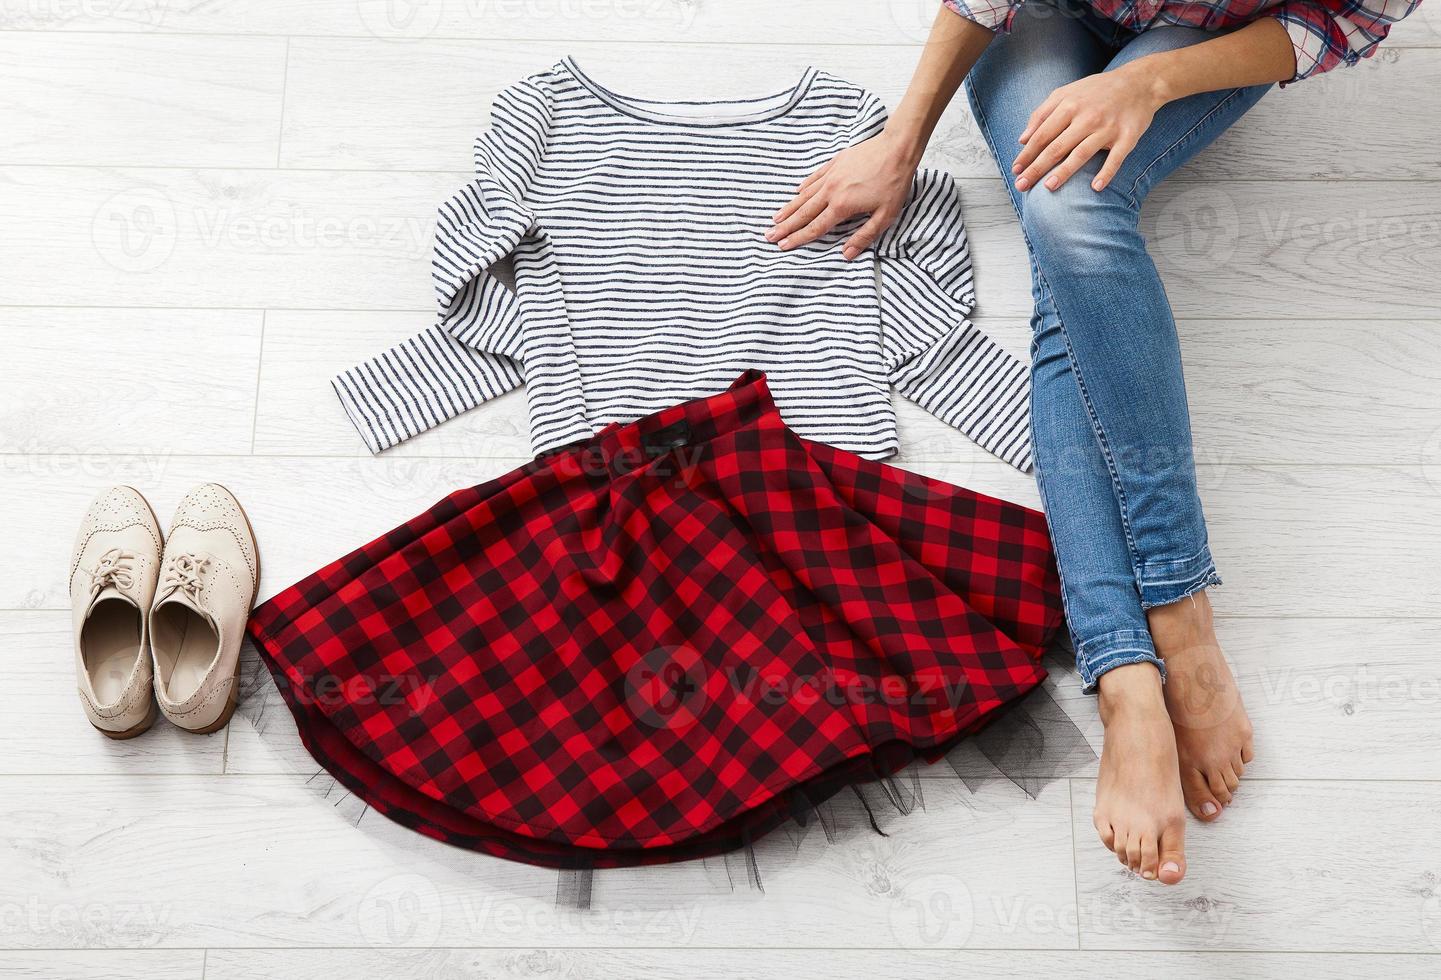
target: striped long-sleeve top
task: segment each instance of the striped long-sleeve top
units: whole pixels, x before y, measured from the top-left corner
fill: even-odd
[[[876,244],[873,261],[844,261],[840,248],[855,222],[804,248],[784,253],[764,239],[774,214],[803,178],[842,149],[881,131],[885,107],[867,91],[813,68],[776,96],[728,102],[659,102],[623,96],[598,84],[568,59],[503,91],[494,102],[491,127],[475,143],[476,176],[440,208],[433,267],[440,316],[432,327],[336,377],[335,389],[371,451],[379,452],[523,383],[527,390],[533,448],[537,454],[586,438],[608,422],[633,420],[680,401],[719,392],[746,368],[763,369],[785,420],[798,434],[875,459],[898,451],[892,387],[1022,470],[1030,466],[1027,371],[968,321],[973,302],[972,272],[958,189],[948,174],[919,173],[902,216]],[[495,275],[495,265],[511,258],[514,290]]]

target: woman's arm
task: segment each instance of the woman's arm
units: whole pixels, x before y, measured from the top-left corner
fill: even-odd
[[[938,13],[908,90],[880,135],[841,152],[801,184],[795,197],[774,215],[774,226],[766,237],[786,251],[807,244],[856,215],[869,214],[871,218],[846,241],[842,254],[849,261],[869,247],[880,233],[895,220],[907,196],[916,169],[937,122],[966,75],[994,36],[991,31],[938,5]]]
[[[1113,70],[1092,75],[1056,89],[1032,114],[1019,140],[1024,146],[1011,167],[1017,189],[1025,192],[1041,182],[1051,191],[1059,188],[1090,159],[1105,149],[1107,159],[1091,185],[1097,191],[1106,188],[1161,106],[1196,93],[1291,80],[1296,72],[1295,53],[1286,28],[1275,18],[1265,17],[1227,34],[1194,45],[1148,55]]]

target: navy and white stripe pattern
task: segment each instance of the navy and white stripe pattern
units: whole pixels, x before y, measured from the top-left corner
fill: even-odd
[[[717,102],[659,102],[622,96],[593,81],[568,59],[507,89],[495,100],[491,129],[476,140],[476,177],[440,208],[433,268],[440,316],[433,327],[335,378],[334,387],[370,449],[377,453],[521,384],[526,385],[534,451],[541,453],[587,437],[606,423],[636,419],[687,399],[715,394],[746,369],[764,370],[784,418],[800,435],[877,459],[898,451],[892,387],[1022,470],[1030,466],[1027,369],[971,325],[972,275],[958,189],[949,175],[928,171],[918,175],[902,218],[876,243],[873,262],[845,262],[839,250],[853,223],[796,252],[783,253],[763,238],[772,216],[803,178],[843,148],[872,136],[884,126],[885,108],[866,91],[812,68],[785,92],[757,99]],[[495,265],[510,258],[515,290],[495,276]]]

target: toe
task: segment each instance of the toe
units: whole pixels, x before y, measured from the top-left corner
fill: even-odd
[[[1243,763],[1248,764],[1254,759],[1254,749],[1251,739],[1248,738],[1245,742],[1242,751],[1241,756]]]
[[[1147,835],[1142,839],[1140,865],[1140,873],[1143,879],[1154,880],[1157,876],[1159,860],[1159,834],[1152,833]]]
[[[1103,845],[1109,850],[1115,851],[1116,834],[1111,824],[1107,821],[1098,817],[1093,817],[1093,824]]]
[[[1238,773],[1230,766],[1228,765],[1221,770],[1222,778],[1228,790],[1233,794],[1237,791],[1240,780]]]
[[[1141,833],[1133,833],[1128,837],[1126,853],[1126,865],[1132,872],[1139,873],[1141,869],[1144,839]]]
[[[1223,806],[1228,805],[1232,802],[1232,794],[1224,779],[1222,772],[1218,769],[1212,769],[1205,774],[1207,783],[1214,798],[1220,802]]]
[[[1221,814],[1222,805],[1215,797],[1202,774],[1196,770],[1191,770],[1182,781],[1183,791],[1188,809],[1199,819],[1207,822],[1215,820]]]
[[[1184,849],[1184,840],[1185,830],[1184,821],[1177,820],[1167,824],[1163,829],[1159,842],[1159,857],[1158,878],[1163,884],[1173,885],[1181,881],[1185,874],[1186,864]]]

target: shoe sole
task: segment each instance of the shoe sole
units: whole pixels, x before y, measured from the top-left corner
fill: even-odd
[[[131,739],[145,732],[151,728],[159,715],[159,709],[153,699],[146,717],[140,722],[128,729],[120,731],[108,730],[92,724],[98,732],[110,739],[119,741]]]
[[[216,720],[203,728],[193,729],[178,725],[183,731],[198,735],[212,734],[222,729],[227,725],[238,705],[240,659],[238,655],[235,669],[230,680],[230,690],[225,708]],[[250,603],[252,610],[257,596],[261,573],[261,561],[257,538],[247,514],[236,496],[223,485],[216,483],[214,485],[225,491],[232,499],[246,524],[255,557],[255,582]]]
[[[113,740],[127,740],[138,736],[151,728],[159,716],[159,709],[155,699],[152,685],[150,693],[150,704],[146,717],[140,722],[130,728],[118,732],[103,728],[91,722],[92,726],[103,735]],[[151,517],[157,536],[160,540],[162,552],[164,539],[158,518],[148,500],[139,490],[128,485],[118,485],[125,489],[129,489],[139,497],[145,505]],[[147,615],[146,611],[142,611],[142,616]]]

